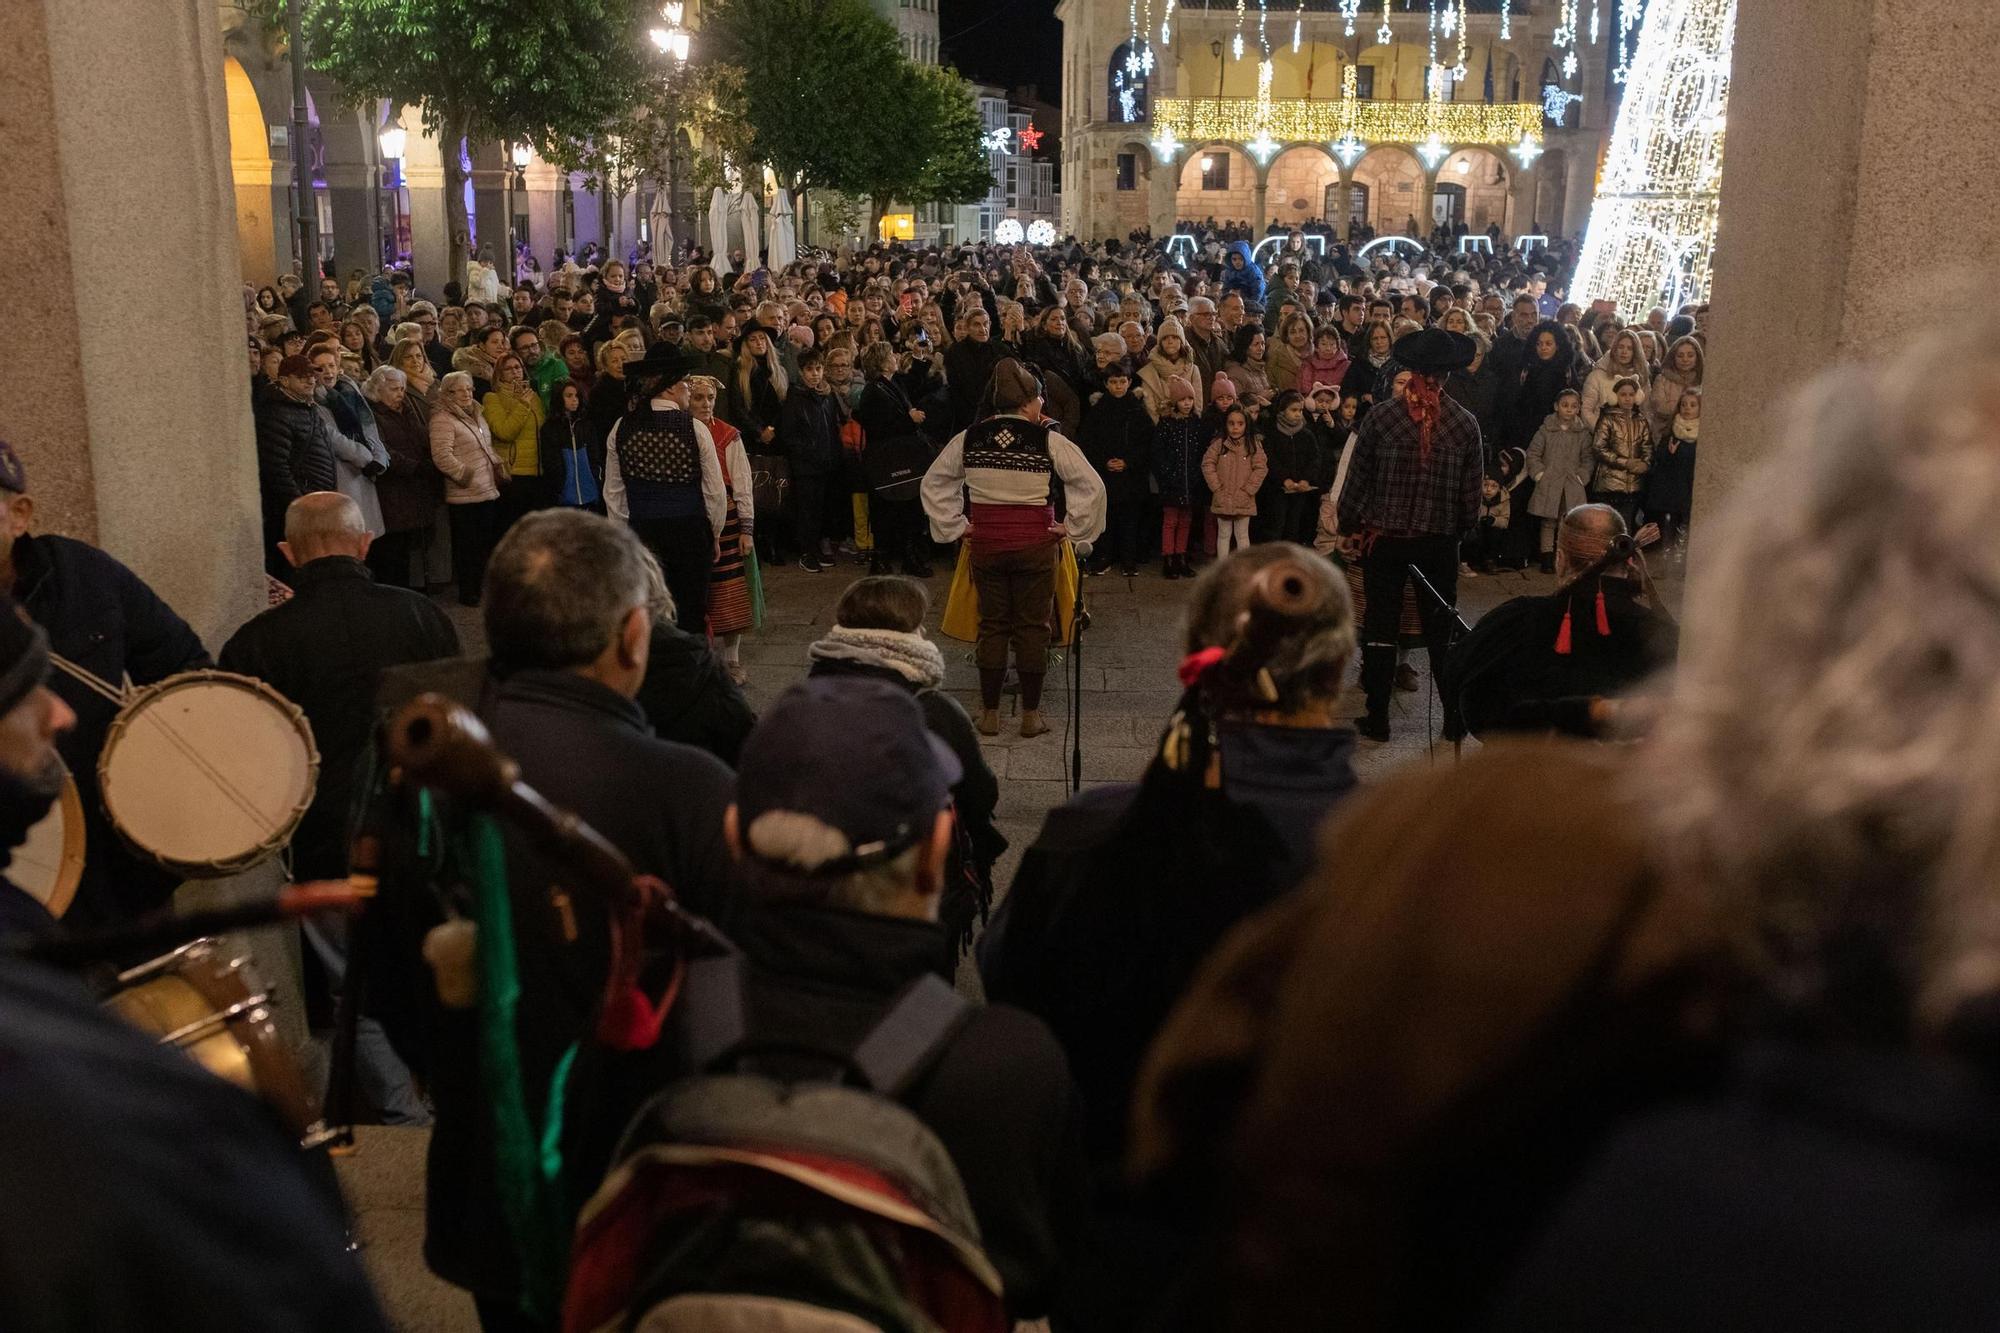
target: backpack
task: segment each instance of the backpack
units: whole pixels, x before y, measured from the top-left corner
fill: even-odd
[[[696,1073],[655,1094],[629,1125],[608,1177],[578,1218],[563,1320],[568,1333],[1008,1333],[1000,1277],[981,1251],[977,1224],[952,1159],[933,1133],[900,1100],[951,1040],[970,1006],[935,974],[913,982],[851,1051],[826,1052],[748,1038],[742,958],[705,959],[689,966],[679,1011],[680,1035]],[[783,1080],[750,1071],[758,1054],[825,1061],[833,1077]]]

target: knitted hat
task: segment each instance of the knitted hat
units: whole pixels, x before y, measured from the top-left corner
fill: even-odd
[[[1159,325],[1156,332],[1157,338],[1162,340],[1171,334],[1186,343],[1186,336],[1183,325],[1177,317],[1169,315]]]
[[[1209,397],[1212,402],[1224,398],[1234,398],[1240,395],[1234,382],[1224,373],[1218,372],[1214,377],[1209,387]]]
[[[1193,400],[1197,398],[1195,387],[1186,377],[1177,375],[1168,377],[1167,394],[1170,402],[1177,402],[1183,400]]]

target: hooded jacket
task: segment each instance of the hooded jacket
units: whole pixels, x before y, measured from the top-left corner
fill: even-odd
[[[1254,438],[1246,435],[1239,448],[1225,439],[1217,439],[1210,444],[1203,457],[1202,474],[1212,494],[1211,511],[1221,517],[1249,517],[1258,514],[1256,494],[1262,486],[1269,469],[1269,458]]]
[[[1580,416],[1566,426],[1558,415],[1550,413],[1536,433],[1527,455],[1526,472],[1536,485],[1527,512],[1540,518],[1561,518],[1569,509],[1589,502],[1589,491],[1596,464],[1589,433]]]
[[[1230,243],[1225,258],[1220,290],[1224,296],[1233,291],[1241,293],[1247,302],[1263,303],[1266,289],[1265,277],[1254,261],[1250,242],[1238,240]],[[1227,254],[1239,255],[1244,263],[1240,269],[1229,263]]]

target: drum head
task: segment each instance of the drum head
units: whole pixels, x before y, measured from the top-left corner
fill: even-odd
[[[61,795],[44,818],[31,827],[23,844],[15,848],[4,872],[7,879],[40,902],[50,914],[59,918],[68,908],[80,883],[85,853],[85,827],[82,806],[74,781],[65,773]]]
[[[116,718],[98,763],[105,809],[115,828],[136,848],[169,867],[193,876],[233,874],[272,855],[284,845],[311,800],[319,762],[303,713],[268,687],[249,678],[214,672],[196,672],[167,679],[139,694]]]

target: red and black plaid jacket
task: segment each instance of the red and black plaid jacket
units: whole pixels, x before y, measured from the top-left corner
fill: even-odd
[[[1354,534],[1367,530],[1399,535],[1458,535],[1476,525],[1484,458],[1480,431],[1474,416],[1449,397],[1443,397],[1427,463],[1420,461],[1420,430],[1401,401],[1389,400],[1373,407],[1361,424],[1339,503],[1341,532]]]

